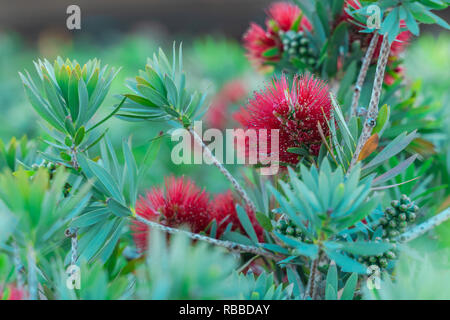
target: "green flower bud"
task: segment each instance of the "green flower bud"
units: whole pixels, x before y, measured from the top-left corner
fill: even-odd
[[[390,251],[389,251],[385,253],[386,258],[391,259],[391,260],[396,258],[396,256],[394,252]]]
[[[295,232],[294,228],[293,228],[289,226],[286,230],[286,234],[290,235],[294,235],[294,231]]]
[[[303,38],[300,39],[300,44],[306,44],[310,41],[308,39],[303,37]]]
[[[390,230],[389,232],[389,236],[391,237],[395,237],[399,235],[399,232],[396,230]]]
[[[407,195],[404,194],[402,195],[400,200],[402,204],[406,204],[410,202],[410,200]]]
[[[398,208],[399,204],[399,201],[398,200],[395,200],[391,201],[391,203],[392,207],[397,208]]]
[[[407,222],[406,221],[403,221],[399,222],[399,227],[402,228],[402,229],[407,227]]]
[[[380,265],[382,268],[386,268],[388,266],[388,262],[387,259],[383,258],[382,258],[380,259],[379,260]]]

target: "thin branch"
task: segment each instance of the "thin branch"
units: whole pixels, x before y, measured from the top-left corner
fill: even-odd
[[[179,229],[168,227],[152,221],[150,221],[137,215],[136,214],[135,219],[143,223],[152,228],[158,229],[164,232],[171,234],[183,234],[194,240],[203,241],[213,245],[223,247],[227,249],[232,252],[241,253],[251,253],[257,255],[264,256],[271,259],[278,261],[281,258],[261,248],[255,246],[245,245],[229,241],[220,240],[206,236]]]
[[[412,228],[408,231],[400,235],[397,239],[397,241],[402,242],[408,242],[415,239],[444,222],[450,219],[450,207],[445,210],[422,223]]]
[[[76,228],[69,228],[65,230],[65,236],[71,238],[71,265],[76,265],[76,263],[78,259],[78,229]]]
[[[71,149],[72,161],[72,165],[75,170],[78,170],[79,169],[79,165],[77,157],[77,151],[75,147],[72,147]]]
[[[362,64],[354,90],[351,107],[351,116],[355,116],[356,114],[362,88],[363,85],[375,50],[377,42],[378,42],[379,34],[375,31],[365,55],[362,61]]]
[[[374,82],[373,86],[372,93],[366,118],[364,122],[363,128],[356,147],[355,153],[354,153],[349,167],[346,174],[348,176],[352,169],[355,165],[358,160],[360,152],[367,141],[370,137],[372,132],[373,127],[375,126],[378,114],[378,107],[382,89],[382,85],[384,80],[384,76],[385,70],[389,56],[390,52],[390,45],[388,39],[388,34],[384,33],[380,53],[377,64]]]
[[[249,197],[246,192],[239,183],[224,166],[220,162],[212,153],[210,149],[206,146],[201,138],[194,129],[189,129],[189,132],[193,135],[194,139],[205,151],[206,155],[210,158],[212,162],[220,171],[233,185],[236,190],[243,199],[247,205],[255,214],[257,210],[255,205]]]
[[[29,246],[27,251],[28,273],[28,279],[29,299],[32,300],[37,300],[38,294],[38,286],[36,259],[36,255],[34,250],[33,247]]]
[[[318,271],[318,267],[321,257],[321,253],[319,253],[318,257],[311,262],[310,273],[307,286],[307,289],[305,293],[305,298],[310,297],[314,300],[316,295],[317,290],[316,281]]]

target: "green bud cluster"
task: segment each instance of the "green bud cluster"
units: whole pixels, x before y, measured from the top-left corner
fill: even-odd
[[[283,50],[286,54],[287,57],[292,58],[296,57],[304,64],[311,67],[315,65],[317,60],[315,55],[315,51],[310,47],[310,41],[302,30],[297,32],[291,30],[286,32],[280,31],[279,34],[282,41],[283,46]]]
[[[276,223],[275,228],[275,230],[279,233],[283,235],[288,236],[295,238],[300,241],[307,243],[312,243],[312,241],[306,237],[299,227],[293,222],[289,219],[281,219]]]
[[[275,229],[280,233],[284,235],[291,236],[297,238],[302,236],[302,233],[300,228],[293,223],[290,219],[286,220],[280,219],[277,223]]]
[[[393,243],[393,248],[390,250],[381,254],[379,254],[375,256],[360,256],[358,259],[359,262],[363,263],[368,266],[372,265],[376,265],[381,269],[385,269],[388,267],[389,261],[394,260],[397,258],[398,254],[395,243]],[[378,238],[374,242],[378,242],[383,240],[380,238]],[[387,240],[391,243],[393,241]]]
[[[55,171],[57,167],[55,163],[48,161],[44,159],[41,163],[42,164],[34,164],[32,165],[32,169],[33,171],[37,171],[41,168],[47,168],[50,175],[50,179],[52,179],[54,171]]]
[[[393,200],[390,207],[385,210],[384,216],[380,218],[379,223],[383,230],[382,238],[375,239],[375,241],[388,241],[394,245],[393,249],[377,256],[359,257],[359,261],[368,265],[376,265],[383,269],[385,269],[388,265],[389,261],[396,259],[398,255],[398,251],[396,248],[396,237],[405,232],[408,225],[414,221],[419,208],[408,196],[402,194],[400,200]]]
[[[415,203],[410,200],[410,198],[405,195],[402,195],[400,200],[395,200],[391,202],[391,207],[386,208],[384,216],[380,218],[379,223],[383,229],[383,238],[393,240],[402,233],[406,231],[408,224],[414,222],[419,208]]]

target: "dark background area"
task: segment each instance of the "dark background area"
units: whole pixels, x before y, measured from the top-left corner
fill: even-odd
[[[77,33],[88,34],[100,38],[112,32],[122,31],[126,32],[149,28],[165,34],[189,35],[208,34],[220,34],[239,39],[245,31],[250,21],[262,23],[264,19],[264,10],[272,0],[265,0],[126,0],[75,0],[0,0],[0,29],[17,32],[32,41],[45,32],[76,35]],[[66,9],[70,4],[75,4],[81,7],[82,29],[77,31],[71,31],[66,29]],[[438,31],[439,27],[422,25],[422,31]],[[450,16],[450,9],[438,14],[448,21]]]
[[[100,38],[103,33],[114,31],[130,31],[147,27],[160,29],[160,32],[175,34],[202,34],[219,33],[239,39],[248,26],[249,21],[263,22],[264,16],[264,8],[272,1],[266,0],[148,0],[94,0],[75,1],[65,0],[40,0],[36,1],[28,0],[0,0],[0,29],[18,32],[24,35],[31,40],[43,32],[80,33],[90,33]],[[82,29],[78,31],[69,31],[66,27],[66,8],[72,4],[77,4],[81,9]]]

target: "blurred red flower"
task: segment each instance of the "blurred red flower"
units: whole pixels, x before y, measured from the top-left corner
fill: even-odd
[[[265,56],[264,57],[264,53],[270,49],[275,48],[282,49],[282,45],[280,39],[275,35],[265,31],[262,27],[254,23],[251,23],[250,27],[247,31],[243,36],[244,46],[247,51],[247,56],[252,63],[257,67],[261,67],[264,63],[272,61],[279,61],[281,57],[281,54],[275,54],[269,57]]]
[[[245,49],[247,50],[247,55],[249,59],[258,69],[268,62],[276,62],[281,59],[283,48],[282,42],[278,33],[280,31],[294,30],[293,31],[309,30],[313,29],[310,23],[305,17],[302,17],[300,22],[297,27],[294,27],[294,23],[298,20],[302,12],[296,5],[286,2],[274,2],[267,11],[268,17],[266,24],[267,29],[265,30],[260,26],[254,23],[250,23],[250,27],[244,35],[243,40]],[[269,55],[265,54],[270,49],[278,49],[278,51]]]
[[[208,111],[206,115],[206,119],[211,127],[219,129],[224,129],[228,120],[228,110],[231,104],[236,103],[243,99],[246,95],[247,91],[244,84],[241,80],[232,80],[224,85],[218,94],[214,98]]]
[[[13,285],[9,285],[5,290],[0,290],[0,300],[24,300],[25,298],[25,292],[22,290],[18,288]]]
[[[256,92],[245,108],[235,114],[235,119],[246,129],[268,129],[267,140],[267,156],[274,153],[278,150],[271,150],[271,144],[270,129],[279,129],[279,158],[280,162],[295,164],[298,162],[298,156],[286,150],[291,147],[304,147],[310,154],[317,155],[321,144],[321,137],[317,125],[320,124],[326,136],[328,136],[328,127],[326,122],[330,115],[331,105],[328,86],[321,80],[309,75],[295,76],[290,89],[286,78],[283,74],[280,79],[274,79],[273,84],[269,85],[261,92]],[[237,146],[245,149],[247,155],[250,147],[247,139],[245,146]]]
[[[208,225],[211,220],[211,214],[208,193],[199,189],[192,181],[183,177],[179,178],[171,177],[166,179],[165,184],[165,190],[162,188],[154,188],[147,193],[145,197],[140,197],[136,205],[136,214],[149,220],[154,221],[169,227],[177,228],[183,226],[187,226],[193,233],[198,233],[204,230]],[[148,240],[148,226],[143,223],[138,221],[134,221],[131,227],[136,245],[141,252],[146,251]]]
[[[287,31],[292,30],[293,25],[302,13],[299,7],[291,3],[285,2],[275,2],[270,6],[268,10],[268,14],[269,18],[273,20],[278,28],[283,31]],[[309,21],[303,16],[301,22],[297,28],[292,31],[305,30],[303,29],[311,30],[312,27]],[[268,29],[271,30],[272,26],[269,19],[267,25]]]
[[[363,26],[359,26],[359,21],[356,25],[354,20],[345,10],[352,9],[359,9],[363,7],[358,0],[349,0],[345,2],[343,12],[339,21],[346,21],[351,24],[351,28],[349,29],[350,41],[351,42],[358,40],[361,40],[361,44],[363,48],[367,48],[374,34],[371,34],[362,33],[359,31],[363,30]],[[390,56],[398,56],[406,47],[412,35],[409,31],[406,30],[399,33],[394,42],[392,43],[391,48]],[[377,43],[375,51],[374,50],[373,60],[375,63],[378,58],[380,52],[383,36],[380,36]],[[406,27],[405,22],[401,19],[400,24],[401,29]]]
[[[236,207],[236,202],[230,190],[228,192],[216,195],[213,200],[212,203],[213,219],[215,219],[218,225],[217,229],[216,238],[220,238],[228,225],[232,223],[232,231],[237,230],[244,234],[246,233],[241,223],[237,214]],[[259,241],[263,243],[263,228],[259,224],[256,219],[255,214],[250,208],[246,207],[245,209],[248,215]]]

